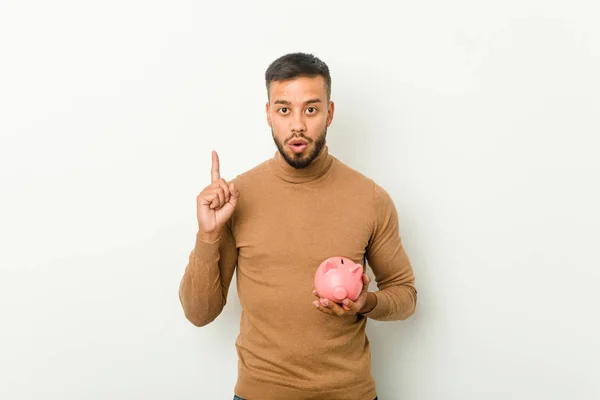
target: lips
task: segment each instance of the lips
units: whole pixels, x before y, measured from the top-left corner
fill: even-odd
[[[303,140],[296,139],[289,142],[289,145],[294,146],[298,146],[307,145],[307,142]]]
[[[306,148],[308,143],[306,142],[307,141],[295,139],[297,140],[293,140],[288,143],[291,148],[295,153],[299,153],[303,152],[305,148]]]

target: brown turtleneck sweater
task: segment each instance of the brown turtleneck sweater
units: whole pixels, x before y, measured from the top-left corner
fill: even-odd
[[[185,315],[194,325],[203,326],[214,320],[223,310],[234,271],[242,310],[239,335],[235,343],[239,359],[235,394],[249,400],[321,400],[325,399],[372,400],[376,395],[376,385],[371,373],[370,344],[364,332],[368,318],[379,320],[399,320],[408,318],[415,310],[417,295],[412,267],[401,241],[397,211],[388,193],[371,180],[331,156],[326,147],[307,169],[297,170],[288,165],[279,154],[233,179],[240,193],[238,204],[220,239],[213,243],[205,243],[197,237],[180,285],[180,299]],[[368,314],[341,317],[325,314],[314,307],[313,282],[315,272],[321,261],[332,256],[344,256],[364,266],[366,260],[376,279],[377,290],[372,283],[369,291],[375,291],[376,305]]]

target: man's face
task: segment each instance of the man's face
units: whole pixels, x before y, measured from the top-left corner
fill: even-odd
[[[298,169],[308,166],[318,154],[325,144],[327,130],[333,118],[334,108],[333,102],[328,102],[324,79],[320,76],[314,77],[300,77],[289,80],[271,82],[270,89],[270,99],[266,106],[267,118],[273,137],[279,151],[288,164]]]

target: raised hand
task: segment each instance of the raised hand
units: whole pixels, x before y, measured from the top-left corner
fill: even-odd
[[[216,151],[212,151],[211,184],[203,189],[201,193],[197,196],[197,216],[199,229],[198,234],[201,240],[208,242],[212,242],[216,240],[220,237],[223,227],[232,215],[237,203],[239,196],[239,192],[233,183],[229,184],[220,176],[220,162]]]

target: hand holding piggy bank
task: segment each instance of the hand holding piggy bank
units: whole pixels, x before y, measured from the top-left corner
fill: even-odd
[[[328,299],[334,302],[340,303],[347,298],[354,301],[358,298],[361,293],[364,284],[362,279],[363,271],[363,267],[349,259],[344,257],[332,257],[323,261],[319,266],[315,274],[314,281],[314,287],[319,297]],[[349,310],[344,304],[344,309]]]

